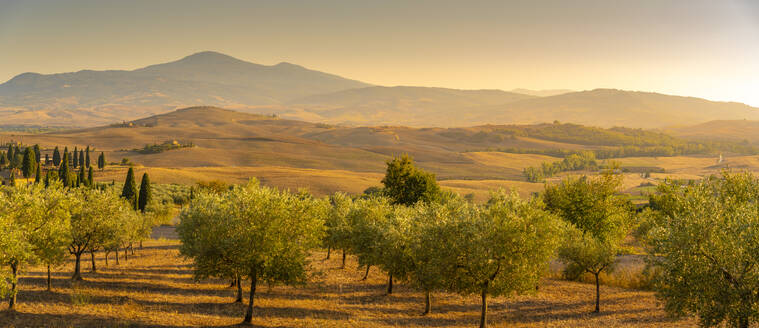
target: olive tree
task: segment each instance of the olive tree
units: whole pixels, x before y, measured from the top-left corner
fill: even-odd
[[[365,199],[361,199],[357,200],[348,215],[348,221],[350,225],[350,243],[351,253],[356,256],[360,267],[362,266],[366,267],[366,272],[362,280],[366,280],[371,266],[376,266],[383,263],[383,248],[387,231],[395,211],[394,207],[387,198],[380,196],[371,196]]]
[[[508,193],[501,190],[493,193],[487,204],[481,208],[472,208],[461,215],[451,216],[440,229],[440,247],[437,252],[442,256],[446,282],[452,290],[462,294],[479,294],[482,300],[481,307],[480,327],[487,327],[487,297],[534,292],[540,277],[546,271],[549,261],[555,254],[562,230],[562,223],[556,216],[544,210],[541,203],[535,200],[527,201],[521,200],[516,193]]]
[[[592,274],[595,279],[596,293],[594,313],[600,312],[600,284],[599,277],[602,272],[609,272],[613,270],[621,243],[632,227],[632,214],[630,202],[616,191],[621,183],[621,176],[608,172],[596,178],[586,177],[566,179],[557,185],[547,185],[543,197],[548,210],[558,215],[569,224],[565,238],[559,251],[559,259],[566,264],[564,271],[565,276],[571,279],[575,279],[584,273]]]
[[[649,261],[654,267],[656,295],[664,301],[668,312],[677,316],[696,314],[702,326],[719,326],[724,322],[733,327],[748,327],[759,315],[759,222],[759,179],[749,173],[726,173],[721,177],[711,177],[700,183],[686,186],[681,186],[671,183],[672,188],[661,188],[668,191],[665,204],[646,239],[650,254]]]
[[[350,212],[353,202],[351,198],[346,193],[338,192],[329,197],[329,202],[330,206],[328,214],[325,221],[326,230],[325,243],[328,248],[327,259],[330,257],[331,250],[338,249],[342,250],[342,268],[345,268],[346,252],[350,247],[350,225],[348,221],[348,213]]]
[[[249,278],[251,282],[250,295],[244,322],[252,322],[254,298],[257,284],[261,282],[272,284],[280,283],[293,285],[304,283],[307,278],[308,257],[310,250],[318,246],[323,237],[325,208],[323,203],[309,198],[299,197],[288,192],[260,186],[257,182],[253,181],[243,186],[236,186],[221,195],[204,192],[199,193],[186,209],[182,211],[177,231],[183,244],[179,249],[183,255],[192,259],[196,277],[219,277],[228,278],[237,275]]]
[[[75,201],[71,208],[70,230],[71,234],[71,242],[68,246],[68,250],[75,258],[75,266],[72,280],[82,280],[81,273],[81,257],[84,253],[110,245],[116,233],[129,232],[131,228],[119,229],[119,225],[126,225],[134,221],[135,215],[131,205],[114,193],[107,190],[87,189],[80,189],[72,192],[75,196]]]
[[[18,289],[18,276],[23,265],[32,264],[40,261],[49,263],[60,261],[60,253],[55,250],[59,245],[60,238],[65,239],[65,228],[64,223],[67,216],[67,206],[66,195],[56,189],[44,189],[37,185],[5,188],[0,191],[0,265],[10,267],[10,273],[0,270],[0,294],[9,296],[9,309],[14,311]]]
[[[446,233],[455,231],[447,231],[454,217],[458,217],[462,220],[471,217],[471,204],[455,194],[449,193],[443,193],[439,201],[431,202],[419,202],[413,209],[406,241],[410,258],[410,266],[408,274],[408,279],[412,286],[425,293],[425,308],[423,315],[430,314],[432,304],[431,293],[435,291],[444,290],[446,286],[446,275],[445,258],[441,257],[439,250],[446,237]]]

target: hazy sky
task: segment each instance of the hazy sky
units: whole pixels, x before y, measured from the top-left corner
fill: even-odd
[[[132,69],[156,63],[175,60],[198,51],[213,50],[255,63],[272,64],[285,61],[375,84],[437,86],[459,88],[591,89],[600,87],[641,90],[702,97],[715,100],[735,100],[759,106],[759,0],[728,1],[724,0],[538,1],[442,1],[364,1],[356,0],[334,1],[160,1],[0,0],[0,80],[4,81],[22,72],[54,73],[87,69]]]

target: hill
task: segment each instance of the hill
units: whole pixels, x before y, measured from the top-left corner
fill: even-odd
[[[759,121],[751,120],[717,120],[689,126],[674,127],[663,129],[668,133],[675,136],[691,139],[712,139],[741,142],[746,142],[754,144],[759,144]]]
[[[3,125],[17,129],[21,126],[71,126],[88,127],[137,119],[183,107],[201,105],[218,106],[256,113],[277,114],[285,118],[332,124],[348,124],[357,126],[398,125],[421,127],[460,127],[488,124],[532,124],[558,121],[605,127],[663,128],[668,126],[696,124],[713,120],[759,120],[759,110],[740,103],[715,102],[697,98],[673,96],[655,93],[605,89],[576,92],[565,90],[535,90],[519,89],[514,92],[495,90],[461,90],[441,88],[400,86],[394,87],[376,86],[287,63],[268,66],[246,62],[217,52],[201,52],[176,61],[133,70],[85,71],[46,75],[34,73],[21,74],[0,85],[0,114],[4,119]]]
[[[89,126],[128,120],[168,111],[175,108],[200,104],[242,108],[278,104],[284,101],[315,94],[368,86],[364,83],[286,63],[269,66],[254,64],[215,52],[200,52],[173,62],[151,66],[131,71],[96,71],[86,70],[77,72],[45,75],[34,73],[24,73],[0,85],[0,115],[14,124],[35,124]]]

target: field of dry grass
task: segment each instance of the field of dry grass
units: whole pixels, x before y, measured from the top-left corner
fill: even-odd
[[[45,291],[44,269],[38,267],[32,268],[23,273],[17,313],[0,312],[0,322],[3,327],[176,327],[233,326],[240,323],[244,312],[244,304],[234,303],[234,290],[228,287],[228,281],[216,280],[193,281],[189,263],[178,256],[177,241],[155,240],[147,243],[125,262],[115,266],[112,258],[107,269],[98,253],[98,273],[88,273],[89,261],[84,263],[85,281],[75,284],[69,280],[72,262],[54,272],[53,291]],[[312,280],[304,287],[262,286],[256,296],[253,324],[257,327],[475,327],[479,317],[479,297],[439,293],[433,295],[433,314],[420,316],[423,309],[423,295],[401,284],[397,285],[392,296],[385,295],[385,275],[373,269],[367,281],[360,281],[362,270],[356,270],[356,261],[349,257],[346,269],[340,269],[339,255],[324,261],[325,252],[316,252],[312,257]],[[602,286],[602,314],[592,315],[594,285],[553,279],[544,279],[537,294],[510,298],[494,298],[490,304],[490,322],[493,327],[695,327],[693,320],[674,321],[666,317],[652,293]]]

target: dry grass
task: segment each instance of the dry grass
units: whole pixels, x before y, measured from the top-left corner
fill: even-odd
[[[227,288],[228,282],[219,280],[193,281],[190,264],[178,257],[176,241],[149,241],[126,263],[116,266],[111,259],[108,269],[99,258],[99,273],[85,273],[85,280],[77,285],[71,283],[68,272],[55,272],[53,292],[44,291],[44,270],[35,267],[25,272],[21,281],[20,303],[16,313],[0,312],[0,323],[5,327],[189,327],[238,325],[244,313],[244,305],[233,303],[234,289]],[[324,252],[318,252],[313,256],[314,275],[308,285],[303,287],[261,286],[256,298],[254,325],[260,327],[475,327],[479,314],[479,299],[475,296],[467,297],[438,293],[433,296],[433,314],[422,317],[423,299],[421,294],[399,284],[391,296],[384,295],[385,275],[373,269],[369,281],[359,281],[363,272],[356,270],[355,260],[349,257],[347,269],[339,269],[339,255],[323,262]],[[492,299],[490,321],[493,327],[624,327],[695,326],[693,321],[672,321],[665,316],[651,293],[602,286],[602,314],[591,314],[594,287],[588,284],[545,279],[536,295]],[[84,267],[86,272],[90,266],[87,261]],[[70,270],[70,262],[63,270]]]

